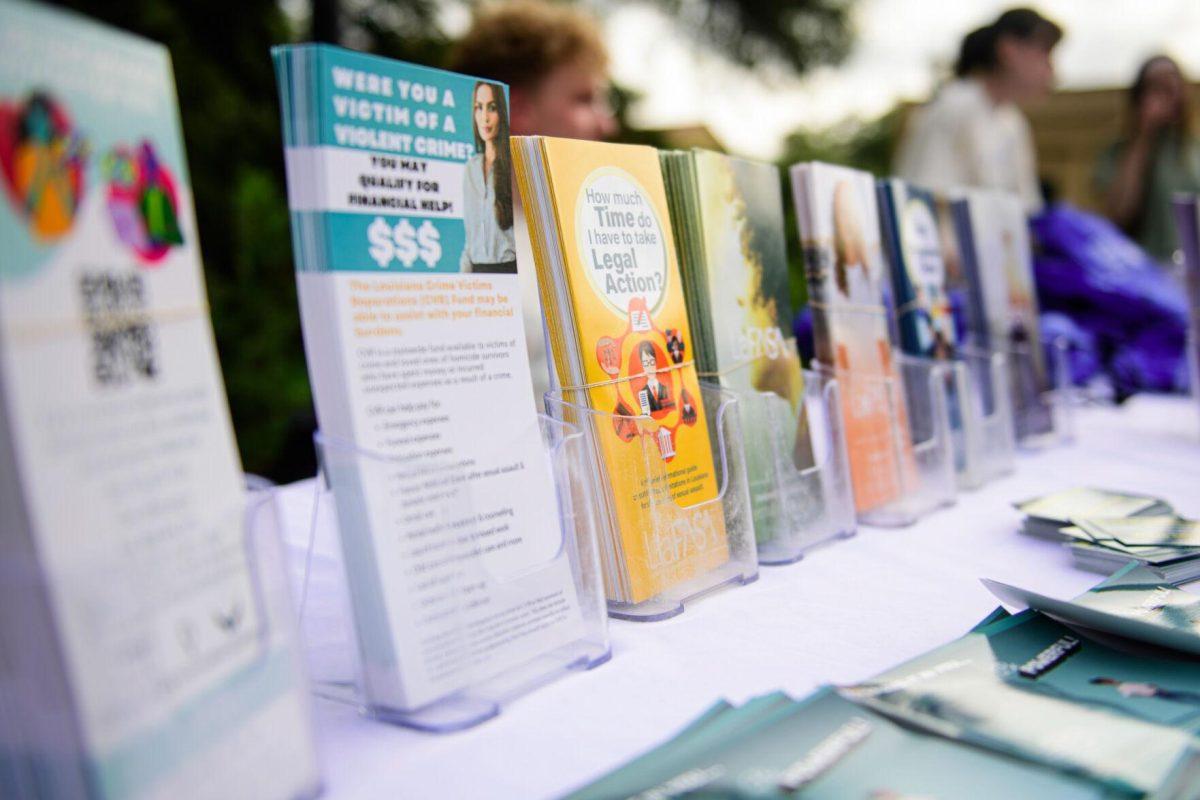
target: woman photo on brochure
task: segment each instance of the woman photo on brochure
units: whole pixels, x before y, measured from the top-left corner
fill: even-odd
[[[512,164],[509,146],[509,121],[504,89],[499,85],[485,81],[477,81],[472,94],[472,121],[476,153],[467,161],[463,181],[463,217],[466,237],[460,264],[460,272],[516,274],[517,270],[513,225]]]

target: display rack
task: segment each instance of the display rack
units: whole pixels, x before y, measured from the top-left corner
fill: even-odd
[[[856,522],[836,381],[817,372],[803,371],[804,391],[796,407],[774,392],[737,392],[759,563],[763,565],[783,565],[796,562],[814,547],[856,534]],[[748,363],[738,369],[750,369]]]
[[[1190,390],[1197,412],[1200,413],[1200,308],[1194,308],[1191,312],[1191,317],[1187,339],[1189,382]]]
[[[32,685],[15,670],[0,677],[0,750],[0,796],[7,800],[40,800],[51,797],[94,797],[99,774],[108,774],[109,784],[142,796],[148,772],[128,765],[153,764],[158,788],[182,785],[181,775],[209,771],[213,785],[232,786],[244,777],[239,766],[211,754],[228,748],[254,724],[254,717],[286,705],[285,695],[296,701],[295,714],[282,717],[295,724],[286,737],[312,737],[312,715],[307,690],[307,676],[286,576],[279,527],[268,492],[248,491],[226,498],[217,517],[221,525],[240,526],[240,543],[249,584],[248,607],[206,612],[226,614],[222,624],[242,626],[248,651],[234,671],[196,683],[198,675],[174,662],[162,662],[172,644],[150,638],[197,635],[198,609],[174,608],[147,623],[137,643],[160,658],[132,659],[124,679],[150,692],[186,676],[192,679],[166,707],[161,699],[152,700],[154,713],[173,713],[189,725],[154,725],[114,741],[126,770],[112,768],[111,750],[102,753],[75,733],[81,712],[77,698],[61,697],[46,674],[36,673]],[[0,579],[32,596],[50,592],[43,563],[28,555],[0,555]],[[74,575],[78,583],[103,581],[130,591],[147,587],[120,584],[131,576],[127,552],[110,552],[111,558],[92,560],[86,576]],[[62,646],[55,626],[35,624],[24,614],[25,628],[14,628],[22,647],[42,653]],[[298,800],[316,798],[323,792],[319,770],[311,784],[298,789],[293,796]],[[213,550],[214,566],[226,569],[230,553]],[[270,786],[270,780],[258,780],[256,787]],[[70,580],[70,573],[61,573],[57,580]]]
[[[1028,451],[1069,444],[1074,440],[1074,407],[1079,399],[1071,377],[1070,358],[1071,344],[1060,336],[1043,349],[1045,383],[1038,380],[1035,353],[1028,345],[1010,345],[1003,351],[1009,364],[1009,384],[1013,413],[1014,435],[1019,448]]]
[[[302,568],[300,621],[307,638],[316,693],[331,699],[357,705],[364,714],[380,721],[437,733],[467,728],[496,716],[510,701],[569,672],[593,668],[611,657],[596,545],[597,511],[587,480],[587,454],[583,434],[574,426],[539,415],[537,422],[555,484],[557,544],[546,557],[515,570],[467,536],[453,533],[465,527],[455,522],[473,520],[471,483],[475,463],[490,463],[487,458],[458,464],[416,463],[365,450],[319,432],[315,437],[319,462],[309,539]],[[437,606],[414,604],[412,615],[438,619],[424,634],[452,644],[454,688],[432,701],[412,705],[394,702],[388,679],[407,666],[378,635],[377,609],[364,602],[347,579],[347,537],[366,537],[355,506],[365,486],[375,489],[375,500],[385,502],[395,524],[386,532],[422,548],[445,548],[446,559],[454,568],[437,576],[415,575],[413,564],[388,565],[396,572],[370,576],[395,582],[393,591],[420,579],[443,581]],[[499,623],[490,623],[471,598],[501,597],[519,581],[544,581],[553,587],[566,582],[574,593],[576,612],[567,607],[572,634],[543,648],[535,635],[527,652],[509,652],[502,663],[495,660],[488,637],[496,633]],[[436,490],[435,507],[414,518],[405,495],[410,484]],[[537,597],[522,607],[542,616],[553,598]],[[446,524],[430,535],[430,520]],[[513,450],[506,441],[494,453]]]
[[[1192,308],[1192,318],[1188,327],[1188,384],[1192,389],[1192,398],[1195,403],[1196,413],[1200,414],[1200,308]]]
[[[909,525],[937,508],[953,504],[956,497],[956,480],[945,388],[952,372],[946,363],[896,354],[892,373],[887,375],[844,369],[834,370],[814,361],[816,371],[839,380],[843,424],[846,428],[846,445],[848,452],[861,447],[860,452],[888,454],[882,459],[888,466],[874,468],[870,480],[886,486],[893,499],[865,507],[862,497],[856,497],[858,521],[862,524],[883,527],[900,527]],[[856,442],[846,414],[865,406],[873,419],[886,419],[886,426],[872,427],[869,435]],[[850,456],[851,482],[856,486],[854,459]]]
[[[952,364],[952,380],[948,387],[948,400],[957,480],[960,489],[974,489],[998,477],[1011,473],[1015,467],[1015,443],[1007,357],[1004,353],[962,346]]]
[[[248,480],[245,507],[244,526],[248,559],[253,576],[257,600],[265,621],[259,636],[263,649],[262,671],[266,673],[281,668],[272,660],[273,656],[286,661],[286,669],[295,691],[303,696],[305,723],[311,732],[314,728],[313,715],[307,690],[311,679],[304,651],[304,640],[297,623],[297,608],[289,586],[286,546],[270,488],[255,488]],[[313,800],[324,793],[323,777],[319,777],[319,783],[297,794],[297,800]],[[318,752],[317,767],[319,776],[322,771]]]
[[[757,579],[758,571],[754,532],[737,397],[728,390],[702,382],[699,387],[718,488],[715,497],[692,504],[680,504],[667,489],[670,469],[658,444],[659,424],[649,415],[619,415],[587,406],[588,388],[551,391],[544,396],[549,415],[580,427],[588,441],[592,467],[588,480],[602,510],[601,549],[621,537],[641,536],[644,553],[677,552],[679,546],[691,548],[697,537],[709,540],[703,545],[710,548],[715,540],[721,554],[719,565],[679,581],[668,581],[658,592],[639,602],[623,602],[609,593],[607,606],[610,617],[634,621],[657,621],[681,614],[689,603],[720,588],[747,584]],[[614,495],[608,484],[608,470],[601,457],[603,437],[613,438],[617,430],[637,431],[623,446],[633,448],[620,464],[637,486],[648,487],[643,501],[626,504],[628,530],[619,531]],[[718,532],[711,530],[707,521],[714,517],[723,520],[724,543],[721,547]]]

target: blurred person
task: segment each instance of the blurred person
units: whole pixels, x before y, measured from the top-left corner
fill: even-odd
[[[1142,64],[1129,91],[1125,135],[1102,153],[1096,165],[1095,186],[1104,199],[1104,211],[1113,222],[1134,239],[1151,255],[1162,261],[1169,261],[1177,246],[1170,200],[1175,192],[1200,192],[1200,141],[1193,132],[1185,78],[1176,62],[1164,54],[1149,59]]]
[[[609,103],[608,54],[596,21],[583,12],[563,5],[527,0],[485,4],[476,10],[471,27],[456,47],[449,67],[454,71],[506,83],[510,89],[508,122],[511,135],[539,135],[596,140],[610,138],[616,131],[616,121]],[[518,194],[514,193],[514,236],[528,350],[537,406],[541,411],[543,394],[551,385],[532,249]]]
[[[1030,8],[1005,10],[993,23],[974,30],[963,39],[954,70],[955,78],[941,87],[929,104],[914,113],[897,153],[896,170],[900,176],[916,184],[940,191],[962,188],[1002,189],[1016,193],[1030,214],[1042,208],[1033,141],[1029,124],[1017,105],[1046,98],[1055,84],[1051,53],[1064,34],[1059,26]]]

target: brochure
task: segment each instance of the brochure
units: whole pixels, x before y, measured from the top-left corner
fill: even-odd
[[[695,345],[687,313],[658,153],[653,148],[543,137],[514,137],[513,150],[520,190],[530,230],[555,374],[562,397],[577,408],[599,413],[577,421],[593,429],[597,472],[604,484],[603,499],[613,523],[611,536],[600,536],[608,599],[635,604],[711,572],[730,560],[711,435],[694,361]]]
[[[806,267],[817,361],[831,369],[838,381],[856,509],[861,513],[894,502],[911,482],[903,477],[915,470],[904,396],[895,363],[884,296],[886,279],[874,182],[869,174],[848,168],[815,162],[793,165],[790,173]]]
[[[1032,608],[1066,624],[1078,626],[1200,656],[1200,596],[1164,581],[1158,573],[1144,565],[1130,564],[1073,601],[1065,601],[995,581],[984,579],[985,586],[1001,600],[1012,605]]]
[[[661,153],[689,316],[697,343],[695,359],[701,376],[738,392],[745,400],[739,405],[756,535],[760,544],[787,533],[795,518],[815,518],[821,514],[823,501],[819,491],[780,497],[776,479],[779,470],[805,469],[814,463],[803,396],[803,379],[792,329],[782,200],[778,169],[772,164],[744,160],[704,150]]]
[[[994,623],[844,691],[849,697],[919,728],[1098,780],[1116,791],[1185,798],[1194,789],[1200,758],[1195,732],[1200,725],[1200,672],[1189,661],[1134,655],[1106,647],[1032,610]]]
[[[975,306],[969,315],[982,322],[985,338],[979,345],[1008,351],[1018,438],[1052,432],[1053,420],[1049,408],[1041,398],[1051,387],[1041,341],[1039,314],[1032,270],[1032,254],[1027,223],[1019,198],[1006,192],[972,190],[957,200],[961,242],[970,242],[971,252],[963,261],[972,290],[967,299]]]
[[[885,248],[889,256],[890,272],[895,295],[896,315],[903,351],[923,358],[950,359],[956,353],[957,339],[947,289],[947,268],[943,255],[935,197],[929,192],[896,178],[878,181],[878,190]]]
[[[294,621],[291,611],[276,604],[274,564],[253,562],[244,484],[209,317],[192,196],[169,53],[163,46],[68,13],[22,2],[5,2],[0,14],[0,565],[0,785],[36,787],[37,796],[118,798],[244,796],[286,799],[313,795],[320,789],[302,662],[285,631]]]
[[[512,166],[508,142],[507,88],[500,84],[322,45],[296,45],[273,49],[281,100],[298,291],[307,359],[323,440],[323,464],[333,490],[368,695],[378,704],[402,710],[421,706],[573,641],[581,631],[580,609],[567,559],[559,558],[562,536],[555,485],[531,399],[512,234]]]
[[[571,796],[570,800],[685,797],[695,800],[727,800],[731,798],[847,798],[952,797],[1006,798],[1015,796],[1097,798],[1109,795],[1096,783],[938,737],[911,731],[840,696],[827,686],[800,701],[782,698],[767,704],[759,697],[738,709],[719,703],[671,740]]]

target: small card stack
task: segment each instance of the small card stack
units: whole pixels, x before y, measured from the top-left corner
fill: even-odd
[[[1074,519],[1074,525],[1063,529],[1063,533],[1073,539],[1071,546],[1076,565],[1084,569],[1107,574],[1132,560],[1151,567],[1165,579],[1176,583],[1200,578],[1200,522],[1169,515],[1104,519]]]
[[[1080,518],[1103,519],[1170,514],[1173,509],[1165,501],[1152,497],[1116,491],[1086,487],[1076,487],[1014,503],[1014,507],[1025,515],[1021,531],[1027,535],[1054,541],[1070,542],[1075,538],[1063,531]]]

